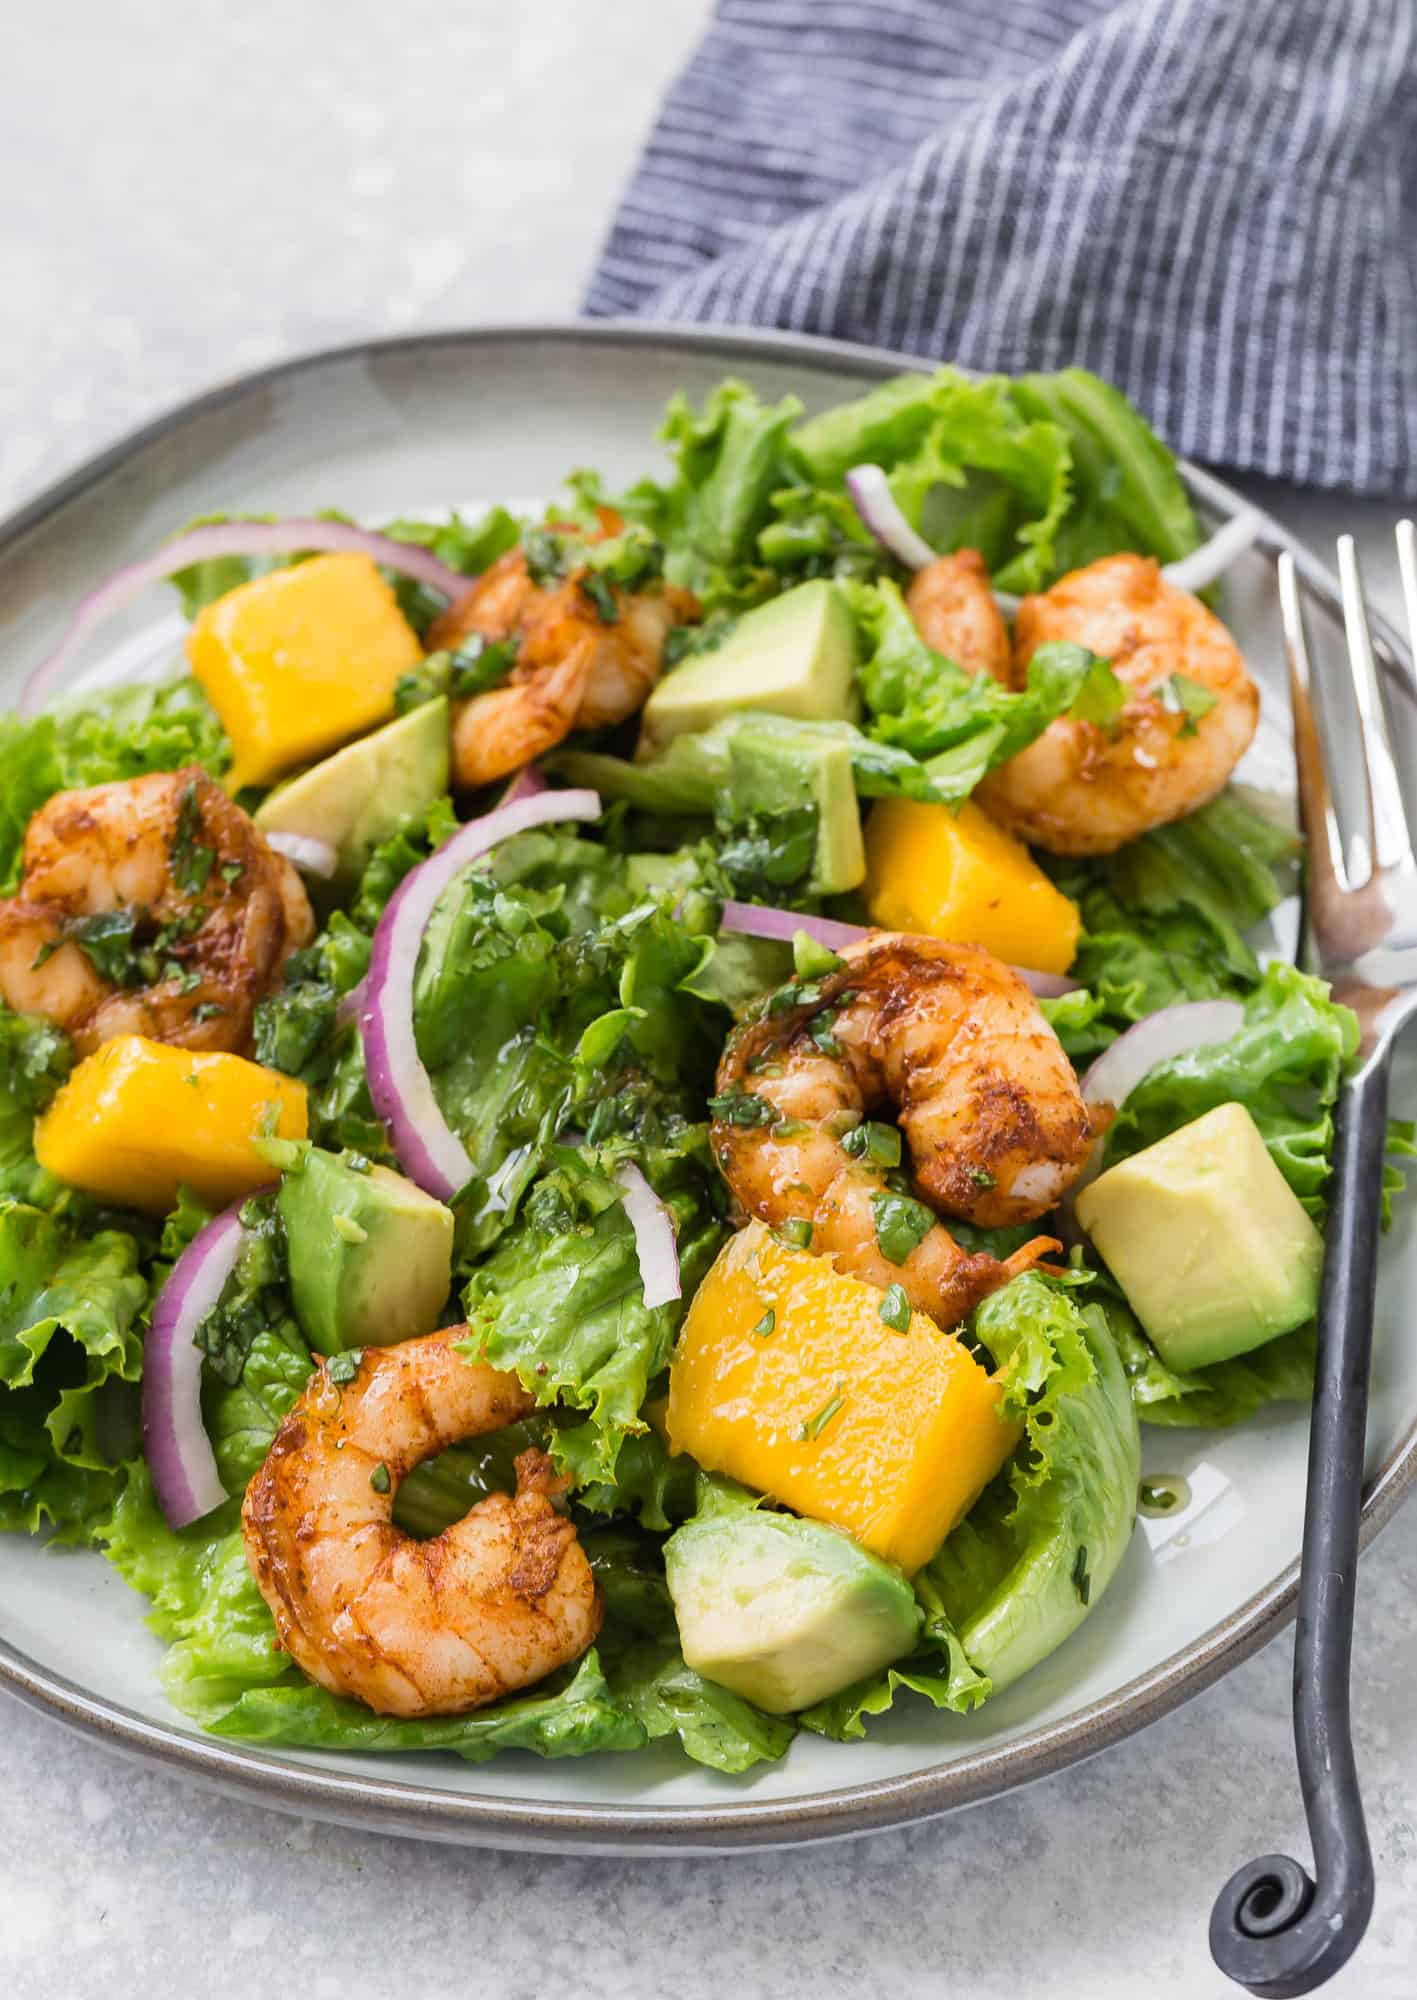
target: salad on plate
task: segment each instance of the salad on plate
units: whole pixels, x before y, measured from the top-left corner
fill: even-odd
[[[1222,1426],[1310,1392],[1334,1101],[1358,1040],[1354,1016],[1253,934],[1295,888],[1299,847],[1283,800],[1231,782],[1260,722],[1260,693],[1223,618],[1223,573],[1254,539],[1253,516],[1205,531],[1171,455],[1119,393],[1086,373],[978,379],[949,368],[899,377],[813,417],[732,381],[666,413],[667,469],[621,492],[581,469],[545,510],[390,521],[213,515],[93,591],[0,728],[0,1526],[100,1553],[149,1601],[169,1701],[218,1736],[315,1749],[582,1755],[668,1738],[724,1773],[781,1757],[799,1728],[845,1742],[901,1701],[968,1713],[1052,1654],[1100,1602],[1129,1548],[1139,1503],[1139,1424]],[[119,606],[170,584],[188,622],[181,666],[84,696],[61,691]]]

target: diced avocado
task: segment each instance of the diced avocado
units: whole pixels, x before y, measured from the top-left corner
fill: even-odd
[[[434,1330],[450,1293],[454,1223],[451,1211],[400,1175],[379,1165],[362,1165],[311,1146],[282,1178],[278,1203],[286,1231],[291,1294],[300,1325],[313,1349],[326,1354],[370,1345],[389,1345]]]
[[[666,1572],[685,1661],[698,1672],[776,1715],[804,1709],[910,1652],[919,1633],[923,1615],[905,1575],[832,1527],[785,1514],[742,1507],[701,1514],[677,1530],[665,1545]]]
[[[1248,1110],[1229,1102],[1101,1174],[1077,1199],[1077,1214],[1162,1358],[1171,1368],[1191,1371],[1243,1353],[1310,1320],[1317,1309],[1323,1259],[1323,1239],[1273,1161]]]
[[[338,857],[336,887],[351,887],[359,878],[374,848],[424,813],[449,787],[449,717],[447,701],[439,696],[347,746],[272,791],[255,812],[255,821],[264,833],[281,832],[322,840],[334,847]]]
[[[744,614],[718,647],[690,658],[658,682],[645,705],[639,756],[652,755],[677,734],[704,730],[722,716],[748,708],[802,718],[854,720],[860,710],[855,677],[859,654],[855,625],[842,597],[830,580],[818,579],[801,585]]]
[[[809,889],[820,894],[841,893],[859,886],[865,875],[865,852],[849,742],[825,734],[771,729],[772,717],[764,717],[762,725],[748,724],[735,735],[730,746],[730,787],[735,810],[751,813],[769,812],[792,806],[813,805],[819,814],[816,847]]]

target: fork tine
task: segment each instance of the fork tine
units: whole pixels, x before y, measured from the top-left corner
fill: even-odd
[[[1355,889],[1377,872],[1393,866],[1413,864],[1412,847],[1380,691],[1363,597],[1355,543],[1350,534],[1338,538],[1337,552],[1351,675],[1357,702],[1368,799],[1368,840],[1356,835],[1351,844],[1352,865],[1347,871],[1350,883]]]
[[[1304,627],[1298,577],[1293,555],[1286,549],[1278,557],[1278,586],[1289,673],[1291,706],[1302,823],[1309,846],[1309,866],[1317,888],[1329,887],[1343,893],[1348,883],[1340,831],[1330,791],[1313,702],[1311,669]]]
[[[1396,531],[1400,577],[1404,596],[1410,652],[1417,663],[1417,524],[1410,517],[1398,523]]]

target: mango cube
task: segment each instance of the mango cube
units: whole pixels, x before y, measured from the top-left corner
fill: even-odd
[[[910,1572],[926,1562],[1015,1448],[1021,1427],[999,1414],[1000,1385],[957,1338],[916,1312],[903,1332],[882,1320],[883,1291],[837,1270],[832,1259],[783,1244],[755,1221],[728,1242],[694,1296],[673,1358],[666,1426],[672,1451],[688,1451],[702,1465],[849,1533],[863,1546]]]
[[[271,1181],[272,1172],[252,1143],[265,1136],[303,1140],[309,1131],[305,1085],[235,1054],[194,1052],[133,1035],[110,1039],[78,1065],[35,1127],[35,1152],[41,1166],[64,1181],[108,1202],[165,1214],[175,1205],[179,1184],[190,1186],[207,1204],[222,1206]]]
[[[864,894],[872,921],[880,927],[980,945],[1012,964],[1047,973],[1065,974],[1074,959],[1082,922],[1076,905],[1055,887],[1022,844],[970,801],[957,812],[945,805],[885,798],[873,806],[865,831],[867,870]]]
[[[269,783],[294,767],[312,760],[393,717],[395,683],[422,660],[422,646],[373,560],[361,553],[325,555],[251,580],[204,607],[189,632],[186,651],[193,674],[208,693],[235,750],[229,788]]]

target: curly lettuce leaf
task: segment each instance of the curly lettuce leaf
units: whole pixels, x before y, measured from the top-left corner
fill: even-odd
[[[886,469],[893,497],[909,523],[940,552],[966,547],[979,549],[1001,589],[1024,592],[1041,588],[1056,569],[1055,541],[1071,501],[1069,435],[1057,421],[1023,413],[1005,376],[974,378],[947,366],[932,376],[906,375],[885,383],[855,401],[830,409],[797,428],[792,446],[818,486],[837,487],[855,464],[878,463]]]
[[[966,798],[984,775],[1034,741],[1050,723],[1080,702],[1104,698],[1118,685],[1108,665],[1084,648],[1066,641],[1040,646],[1029,665],[1025,689],[1014,692],[984,674],[973,675],[935,651],[922,638],[896,585],[885,579],[873,585],[846,583],[841,586],[861,631],[864,655],[858,676],[869,715],[867,733],[880,744],[906,752],[922,762],[931,787],[927,795],[951,804]]]
[[[541,1404],[559,1401],[591,1413],[588,1423],[558,1433],[554,1453],[581,1484],[614,1481],[621,1442],[647,1430],[641,1411],[651,1382],[665,1368],[686,1301],[646,1308],[635,1242],[617,1185],[589,1159],[564,1153],[558,1165],[533,1186],[515,1223],[469,1278],[463,1299],[470,1329],[467,1351],[500,1367],[514,1369]],[[683,1168],[650,1175],[674,1217],[686,1299],[691,1295],[721,1241],[721,1226],[708,1207],[699,1172]]]
[[[1321,1217],[1331,1164],[1334,1107],[1347,1066],[1358,1048],[1359,1024],[1350,1010],[1332,1001],[1327,984],[1280,960],[1267,967],[1258,986],[1246,997],[1244,1023],[1230,1040],[1200,1048],[1155,1068],[1130,1092],[1107,1136],[1105,1164],[1115,1164],[1225,1103],[1239,1102],[1250,1112],[1277,1166],[1309,1212]]]
[[[627,518],[649,528],[666,545],[666,575],[694,591],[705,611],[736,610],[779,588],[780,579],[762,560],[757,537],[773,520],[772,495],[792,482],[787,436],[802,409],[794,396],[768,406],[746,385],[731,378],[718,385],[698,412],[682,394],[670,401],[660,434],[675,455],[675,476],[667,482],[644,481],[612,502]]]
[[[1182,820],[1155,830],[1109,856],[1048,863],[1055,882],[1080,906],[1084,928],[1072,972],[1089,989],[1090,1002],[1073,996],[1047,1010],[1074,1059],[1105,1046],[1121,1029],[1162,1008],[1185,1001],[1221,997],[1243,998],[1259,982],[1260,965],[1244,934],[1283,900],[1298,847],[1296,836],[1253,806],[1234,788]]]
[[[206,1723],[211,1733],[226,1738],[298,1747],[367,1752],[449,1751],[470,1763],[483,1763],[502,1750],[519,1750],[550,1758],[636,1750],[646,1743],[646,1730],[608,1684],[596,1651],[591,1649],[571,1672],[530,1692],[461,1716],[406,1719],[381,1715],[305,1681],[254,1687],[243,1692],[230,1708]]]
[[[1055,374],[1027,374],[1011,383],[1011,401],[1022,416],[1035,424],[1049,424],[1065,438],[1069,462],[1070,504],[1056,527],[1051,554],[1051,575],[1063,574],[1112,553],[1134,549],[1171,563],[1200,544],[1203,535],[1175,458],[1121,391],[1088,371],[1070,367]]]
[[[1022,1420],[1025,1440],[1008,1467],[948,1538],[924,1572],[972,1665],[1000,1692],[1063,1642],[1101,1596],[1125,1553],[1134,1526],[1139,1468],[1139,1430],[1128,1383],[1102,1309],[1078,1304],[1067,1289],[1031,1272],[986,1300],[975,1315],[974,1332],[1005,1373],[1004,1405]]]
[[[1316,1354],[1316,1330],[1312,1322],[1247,1353],[1200,1370],[1182,1371],[1168,1368],[1143,1334],[1135,1317],[1109,1284],[1101,1301],[1142,1422],[1167,1427],[1225,1428],[1234,1426],[1275,1401],[1309,1402],[1312,1395]]]
[[[607,1674],[615,1694],[651,1741],[674,1734],[693,1761],[728,1774],[740,1773],[761,1762],[781,1759],[797,1731],[792,1719],[770,1715],[686,1666],[677,1648],[644,1640],[607,1659]]]
[[[13,894],[18,878],[21,844],[31,816],[56,792],[199,763],[218,777],[230,764],[227,739],[203,691],[193,679],[182,677],[171,681],[124,686],[69,703],[26,722],[13,715],[0,716],[0,896]]]
[[[112,1504],[123,1479],[122,1460],[136,1439],[136,1413],[131,1391],[141,1372],[140,1316],[148,1298],[148,1284],[139,1267],[139,1245],[131,1235],[111,1228],[84,1235],[61,1217],[11,1199],[0,1201],[0,1528],[33,1532],[47,1522],[62,1541],[85,1541]]]

